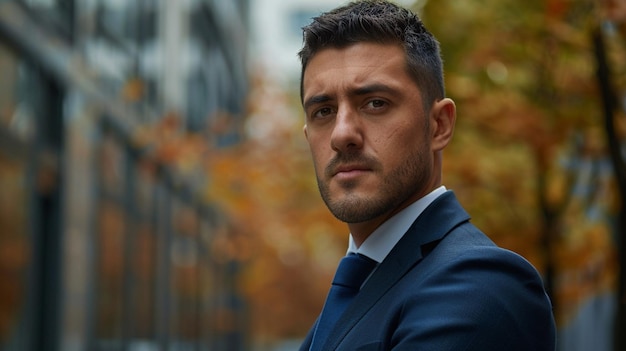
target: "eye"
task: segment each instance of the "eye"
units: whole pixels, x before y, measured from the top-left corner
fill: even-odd
[[[324,107],[317,110],[312,114],[312,118],[323,118],[329,116],[334,111],[329,107]]]
[[[375,99],[368,101],[365,107],[369,109],[377,110],[383,108],[387,106],[387,102],[383,100],[379,99]]]

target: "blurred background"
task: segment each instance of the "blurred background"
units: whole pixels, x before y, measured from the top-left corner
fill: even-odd
[[[320,311],[337,263],[347,248],[347,228],[330,215],[319,198],[302,126],[303,120],[298,94],[301,29],[312,17],[345,2],[325,0],[0,0],[0,350],[217,350],[295,350]],[[480,227],[498,244],[524,255],[539,269],[554,305],[560,350],[626,351],[624,270],[626,222],[626,0],[485,0],[481,1],[421,0],[399,2],[417,11],[442,44],[448,95],[456,101],[459,113],[455,138],[445,153],[444,185],[454,190]]]

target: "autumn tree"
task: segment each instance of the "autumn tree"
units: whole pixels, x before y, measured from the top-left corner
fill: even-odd
[[[623,332],[626,327],[626,204],[626,161],[622,152],[626,106],[620,107],[620,95],[626,95],[626,68],[624,61],[626,46],[626,2],[605,0],[601,2],[599,9],[599,22],[592,32],[592,38],[597,68],[596,74],[602,100],[604,123],[609,152],[611,158],[621,205],[616,226],[620,272],[618,278],[617,318],[615,328],[615,350],[623,350],[626,346],[626,336]]]
[[[590,34],[599,23],[597,3],[590,1],[551,0],[519,2],[511,1],[461,2],[448,1],[428,2],[423,10],[427,24],[441,41],[446,64],[448,92],[457,102],[460,111],[455,140],[447,156],[448,184],[455,186],[477,222],[500,244],[526,255],[544,274],[546,285],[555,306],[557,320],[561,326],[571,319],[580,304],[592,296],[614,291],[618,280],[614,228],[610,225],[618,213],[620,200],[608,155],[607,140],[603,132],[601,95],[596,82],[594,53]],[[623,143],[624,133],[616,137]]]

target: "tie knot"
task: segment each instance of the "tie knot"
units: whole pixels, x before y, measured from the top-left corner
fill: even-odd
[[[340,262],[338,267],[332,285],[338,285],[353,289],[358,290],[365,280],[373,270],[377,263],[373,260],[363,255],[351,253],[343,258]]]

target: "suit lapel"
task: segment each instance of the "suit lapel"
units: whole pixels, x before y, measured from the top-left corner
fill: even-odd
[[[455,227],[469,219],[469,215],[462,208],[452,191],[448,191],[432,202],[416,220],[386,258],[379,265],[368,281],[338,321],[336,326],[331,332],[323,348],[325,350],[335,350],[341,341],[363,316],[374,306],[376,302],[412,268],[422,260],[423,256],[422,247],[428,244],[437,242]]]

